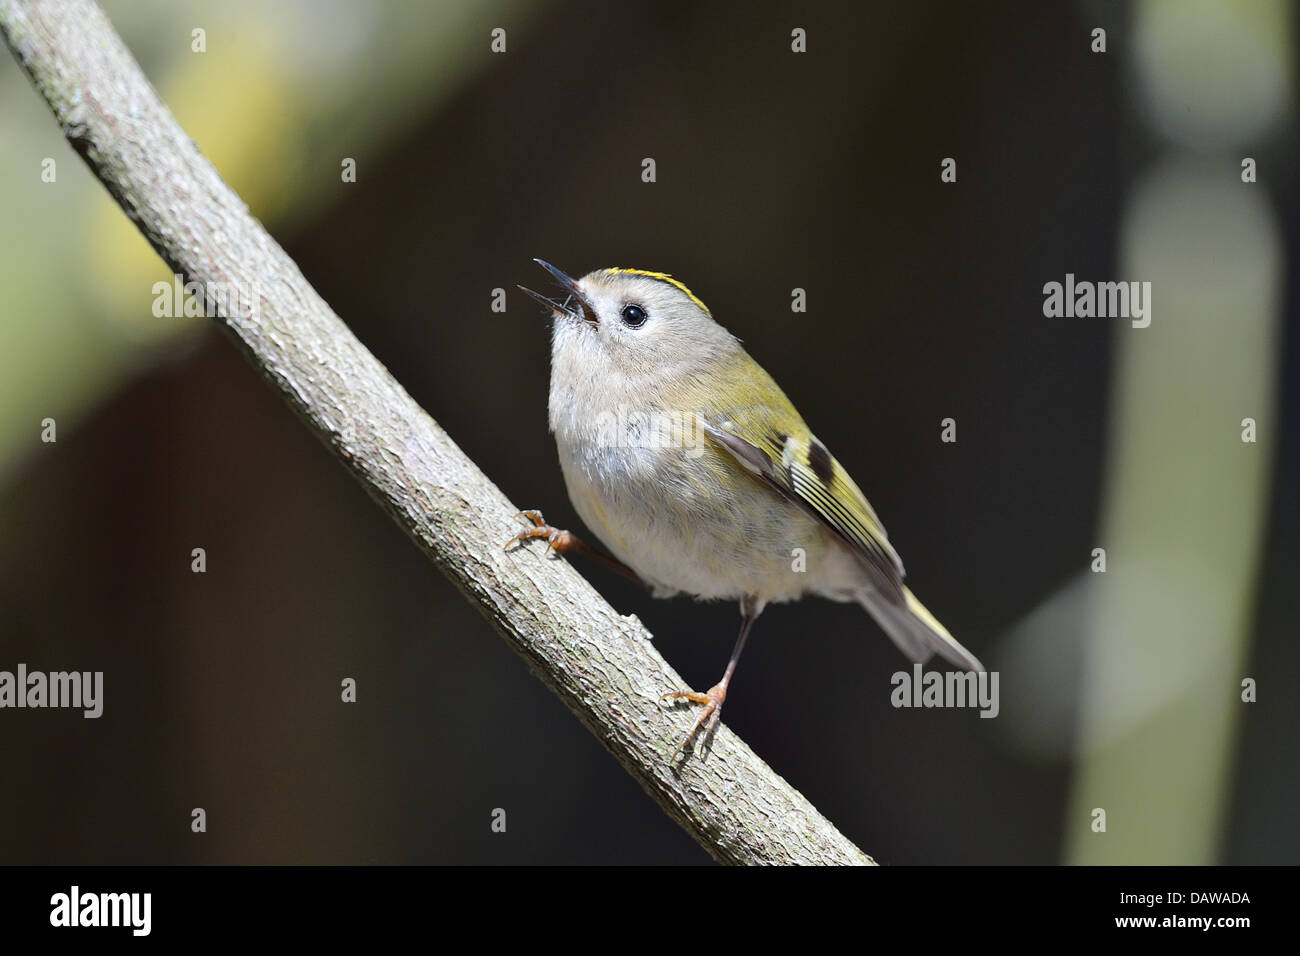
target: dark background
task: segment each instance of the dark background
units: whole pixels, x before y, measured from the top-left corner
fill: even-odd
[[[556,3],[446,103],[375,152],[358,143],[359,182],[325,187],[330,198],[275,234],[333,308],[511,499],[579,532],[546,426],[549,325],[513,285],[547,288],[536,255],[576,275],[613,264],[667,271],[683,279],[773,375],[870,497],[906,563],[911,586],[967,647],[997,669],[1001,636],[1087,563],[1100,513],[1114,322],[1044,320],[1041,284],[1064,275],[1113,276],[1122,195],[1154,148],[1136,127],[1121,56],[1090,54],[1087,33],[1098,22],[1120,43],[1129,20],[1123,6],[924,3],[882,4]],[[0,667],[105,670],[105,714],[0,712],[0,861],[12,863],[699,863],[707,861],[375,506],[213,328],[187,347],[160,349],[129,381],[4,473],[0,493]],[[971,712],[893,710],[888,679],[905,661],[859,608],[811,601],[766,610],[733,683],[724,720],[859,845],[883,863],[1049,863],[1061,860],[1071,761],[1018,749],[1004,728]],[[1220,862],[1297,861],[1294,680],[1300,443],[1291,417],[1275,458],[1248,673],[1269,675],[1269,696],[1240,725]],[[664,656],[697,688],[716,681],[735,637],[735,607],[655,600],[600,568],[578,565],[619,609],[643,619]],[[1277,141],[1272,154],[1290,277],[1296,274],[1297,210],[1289,142]],[[1293,410],[1300,393],[1295,342],[1284,337],[1280,405]],[[359,703],[339,705],[339,680],[357,678]],[[958,184],[938,182],[942,157],[958,157]],[[793,25],[808,29],[809,54],[789,52]],[[957,418],[959,442],[940,444],[939,421]],[[190,573],[190,548],[207,548],[207,574]],[[194,806],[208,810],[208,834],[189,833]],[[510,290],[505,315],[488,309],[494,287]],[[807,314],[789,312],[794,286],[808,290]],[[640,182],[644,156],[656,158],[658,182]],[[506,835],[488,828],[495,807],[508,811]]]

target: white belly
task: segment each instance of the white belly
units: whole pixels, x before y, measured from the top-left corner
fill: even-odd
[[[862,588],[863,570],[845,546],[826,527],[741,469],[724,452],[709,445],[696,457],[687,457],[680,448],[621,448],[568,442],[557,433],[557,444],[568,493],[582,520],[615,556],[632,568],[663,597],[680,591],[705,599],[735,599],[751,594],[766,602],[791,600],[810,592],[839,600],[850,600]]]

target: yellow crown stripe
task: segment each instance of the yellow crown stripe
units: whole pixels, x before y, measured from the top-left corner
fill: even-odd
[[[711,311],[684,283],[668,274],[638,269],[614,267],[604,270],[607,275],[636,275],[655,279],[669,283],[685,294],[690,300],[711,317]]]

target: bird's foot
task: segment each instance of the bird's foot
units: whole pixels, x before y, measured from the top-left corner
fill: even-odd
[[[547,539],[549,549],[561,555],[581,544],[577,536],[568,531],[554,528],[547,524],[540,510],[527,510],[519,513],[515,517],[525,517],[535,526],[522,531],[509,540],[504,547],[505,551],[516,545],[535,539]]]
[[[673,760],[683,751],[699,733],[701,742],[707,741],[715,729],[720,719],[721,709],[726,697],[726,685],[719,683],[703,694],[688,690],[669,693],[661,696],[660,700],[684,700],[703,705],[696,719],[673,753]]]

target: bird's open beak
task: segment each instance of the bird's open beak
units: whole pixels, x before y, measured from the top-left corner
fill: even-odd
[[[581,319],[594,327],[598,324],[597,314],[591,303],[575,281],[559,269],[540,259],[533,260],[547,270],[565,289],[570,294],[562,304],[522,286],[518,288],[557,315],[575,320]],[[577,306],[576,310],[571,304],[575,299]]]

